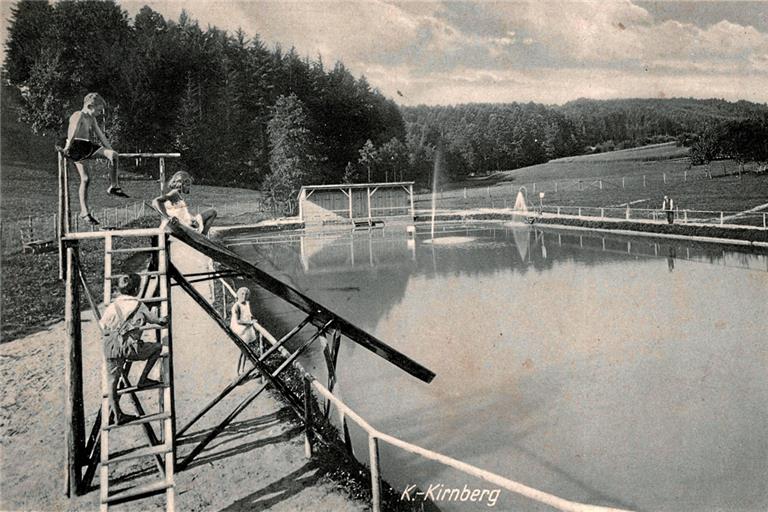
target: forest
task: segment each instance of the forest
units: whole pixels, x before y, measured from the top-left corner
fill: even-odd
[[[181,165],[200,182],[262,189],[276,197],[292,197],[300,184],[406,180],[428,183],[439,152],[443,180],[459,180],[468,176],[522,167],[561,157],[673,140],[687,145],[700,144],[708,132],[741,133],[738,129],[716,130],[723,123],[751,123],[751,128],[764,126],[768,106],[741,101],[679,99],[577,100],[561,106],[526,103],[400,107],[361,76],[356,78],[340,61],[328,67],[320,55],[310,58],[239,31],[232,34],[214,27],[203,28],[184,10],[178,20],[169,20],[146,6],[132,18],[115,2],[20,0],[12,9],[3,68],[3,81],[20,91],[23,98],[22,118],[36,131],[65,137],[67,116],[81,107],[84,94],[97,90],[108,102],[108,110],[102,122],[116,149],[123,151],[181,151]],[[711,157],[725,154],[719,149]]]

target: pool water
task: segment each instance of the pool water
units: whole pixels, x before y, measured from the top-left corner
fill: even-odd
[[[434,371],[438,377],[426,385],[345,339],[341,347],[337,392],[349,405],[380,430],[572,501],[640,510],[768,510],[768,400],[768,255],[715,245],[695,245],[684,242],[498,224],[444,224],[435,235],[446,243],[430,243],[429,226],[419,226],[414,241],[401,228],[360,232],[242,235],[227,241],[233,250]],[[440,484],[490,489],[494,486],[382,445],[383,476],[396,486]],[[273,296],[255,291],[252,304],[256,316],[279,336],[303,317]],[[534,503],[503,491],[496,510],[540,510]],[[366,461],[367,440],[360,430],[351,430],[358,457]],[[324,362],[318,346],[303,363],[321,374]],[[437,503],[444,510],[472,510],[470,503]],[[473,504],[476,510],[487,509],[489,504]]]

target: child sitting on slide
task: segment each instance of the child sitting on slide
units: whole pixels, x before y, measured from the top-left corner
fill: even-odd
[[[170,217],[174,217],[178,219],[180,223],[193,229],[206,236],[212,224],[218,213],[213,209],[208,209],[197,215],[193,215],[189,210],[189,206],[183,197],[190,193],[192,178],[186,171],[179,171],[170,178],[167,183],[167,193],[154,199],[152,204],[160,212]]]

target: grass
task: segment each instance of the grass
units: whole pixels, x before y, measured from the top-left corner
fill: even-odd
[[[51,252],[40,254],[23,254],[19,253],[2,256],[2,335],[0,341],[7,342],[34,332],[41,330],[52,323],[63,319],[64,309],[64,286],[58,279],[58,252]],[[92,293],[97,302],[103,301],[104,248],[101,240],[80,241],[80,262]],[[133,257],[126,254],[118,253],[113,258],[113,267],[125,270],[136,270],[143,264],[146,253]],[[149,238],[132,238],[121,241],[121,247],[138,247],[150,245]],[[148,217],[131,223],[129,227],[155,227],[158,223],[153,219]],[[82,309],[88,305],[83,295],[81,302]]]
[[[519,187],[526,186],[529,203],[539,203],[538,192],[545,192],[544,205],[610,207],[630,202],[638,208],[659,208],[664,195],[671,195],[680,209],[721,211],[742,211],[768,203],[768,173],[756,173],[756,165],[746,166],[744,174],[738,175],[738,163],[731,161],[720,161],[711,163],[709,175],[705,166],[691,167],[687,159],[678,157],[681,150],[671,143],[606,153],[567,158],[516,170],[497,173],[484,180],[475,180],[446,185],[438,196],[438,208],[467,208],[485,206],[504,207],[504,200],[511,208]],[[418,209],[431,208],[430,198],[423,194],[415,201]],[[462,197],[466,186],[467,198]]]
[[[56,214],[58,197],[57,165],[55,160],[47,167],[36,164],[3,161],[0,165],[0,212],[4,220],[24,219],[30,216],[46,216]],[[109,183],[107,169],[102,165],[97,165],[91,175],[89,203],[96,217],[102,209],[118,207],[138,201],[150,202],[160,194],[158,181],[121,171],[121,186],[131,197],[125,200],[105,194]],[[261,198],[261,192],[249,189],[201,185],[192,185],[192,204],[217,208],[236,202],[254,202]],[[69,187],[72,212],[76,215],[79,211],[78,195],[79,179],[76,170],[71,166],[69,173]],[[173,166],[169,165],[167,170],[170,176]]]

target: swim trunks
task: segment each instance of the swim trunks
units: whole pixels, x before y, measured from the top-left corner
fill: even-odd
[[[90,141],[81,139],[74,139],[72,142],[66,155],[70,159],[77,162],[90,158],[93,154],[101,148],[101,146]]]

